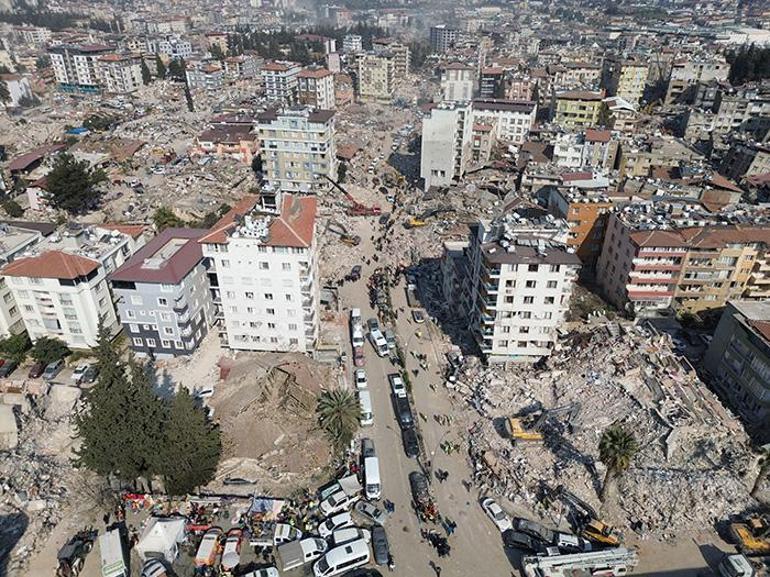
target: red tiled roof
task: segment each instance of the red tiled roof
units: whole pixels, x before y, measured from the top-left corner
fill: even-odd
[[[303,78],[323,78],[332,75],[332,72],[327,69],[318,67],[309,67],[302,70],[298,75],[298,77]]]
[[[586,141],[595,142],[601,142],[605,143],[610,141],[611,137],[611,132],[607,130],[591,129],[590,128],[586,130],[585,137]]]
[[[572,181],[583,180],[589,180],[593,178],[593,173],[584,171],[582,172],[575,172],[565,173],[561,174],[562,180],[566,182]]]
[[[136,239],[143,235],[146,229],[146,226],[140,224],[136,225],[116,223],[106,223],[97,226],[104,229],[117,231],[132,237],[132,238]]]
[[[88,275],[99,267],[98,261],[80,256],[59,251],[49,251],[38,256],[23,258],[13,261],[2,270],[2,274],[7,276],[37,278],[51,278],[69,280]]]
[[[41,146],[15,158],[9,163],[8,170],[13,171],[24,170],[34,163],[42,159],[49,154],[67,149],[67,144],[49,144]]]
[[[463,63],[457,62],[453,62],[446,65],[444,67],[445,70],[473,70],[473,67]]]
[[[770,321],[758,320],[747,320],[748,324],[754,328],[759,333],[770,343]]]
[[[235,228],[238,224],[236,220],[252,210],[258,202],[258,197],[252,195],[246,197],[241,200],[210,229],[208,234],[199,239],[199,243],[205,243],[222,244],[228,241],[227,232]]]

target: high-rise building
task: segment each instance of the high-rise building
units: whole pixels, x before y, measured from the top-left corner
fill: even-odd
[[[348,34],[344,36],[342,45],[343,51],[346,54],[361,52],[363,51],[363,43],[361,35]]]
[[[115,54],[106,54],[98,58],[97,65],[98,73],[105,91],[108,93],[130,93],[135,91],[143,85],[141,70],[141,58],[137,55]]]
[[[445,298],[463,320],[489,362],[534,361],[551,354],[557,342],[557,330],[564,320],[574,283],[580,268],[580,261],[574,251],[565,244],[568,228],[565,222],[544,214],[540,208],[521,209],[517,208],[516,216],[506,215],[494,221],[482,221],[472,226],[467,242],[446,248],[443,266]]]
[[[298,76],[302,70],[302,66],[297,63],[286,61],[273,61],[265,64],[261,70],[261,78],[265,96],[268,100],[280,102],[289,105],[297,102]]]
[[[102,84],[99,72],[99,61],[100,57],[111,52],[110,47],[103,45],[59,45],[50,47],[48,51],[57,84],[61,90],[69,92],[78,92],[95,93],[101,90]]]
[[[315,193],[329,188],[330,184],[325,176],[336,180],[338,164],[336,149],[334,111],[303,108],[286,108],[280,111],[267,111],[257,116],[260,147],[262,151],[264,177],[268,189],[274,192],[281,191],[305,193]]]
[[[392,55],[394,60],[394,74],[397,81],[402,81],[407,79],[410,69],[410,50],[408,45],[396,40],[389,38],[382,38],[372,40],[373,50],[377,53],[388,53]]]
[[[308,352],[314,348],[319,332],[319,287],[316,227],[317,202],[315,198],[285,194],[279,196],[276,207],[266,208],[258,197],[250,197],[241,201],[200,239],[204,255],[210,262],[209,277],[213,301],[217,308],[218,328],[223,344],[232,349],[241,350],[286,351]]]
[[[395,59],[391,53],[366,53],[358,56],[357,61],[357,71],[356,80],[359,98],[363,100],[373,100],[388,101],[392,99],[395,87],[395,74],[394,69]]]
[[[537,114],[537,103],[530,101],[511,101],[499,99],[485,99],[479,98],[472,101],[473,121],[493,125],[496,138],[519,145],[525,142],[535,122]]]
[[[198,346],[214,321],[214,310],[201,248],[197,240],[209,231],[200,229],[172,229],[163,231],[138,251],[109,277],[118,308],[118,313],[131,349],[140,356],[151,355],[157,359],[191,354]]]
[[[457,40],[459,32],[456,29],[450,28],[443,24],[430,27],[430,45],[433,53],[445,53],[451,49]]]
[[[476,75],[474,67],[458,62],[452,62],[444,67],[441,72],[441,84],[443,100],[450,101],[468,101],[472,99],[474,94],[475,82]]]
[[[481,74],[479,80],[479,96],[484,99],[499,98],[503,98],[506,92],[505,81],[505,72],[503,68],[497,67],[486,67],[481,70]]]
[[[567,128],[589,128],[597,126],[603,104],[604,95],[603,91],[598,92],[578,90],[580,91],[569,91],[557,93],[555,97],[555,109],[554,122]]]
[[[423,119],[420,175],[424,180],[424,189],[448,186],[463,176],[470,158],[472,129],[473,123],[470,102],[448,102],[437,105],[431,111],[430,116]]]
[[[728,78],[730,66],[724,59],[694,59],[690,60],[677,61],[672,64],[667,91],[665,98],[665,104],[673,104],[678,102],[682,99],[687,99],[686,89],[698,83],[704,83],[714,80],[724,81]]]
[[[298,103],[308,107],[325,110],[334,110],[336,107],[335,98],[334,75],[330,70],[320,67],[307,67],[298,74]]]
[[[604,60],[602,71],[602,85],[608,96],[616,96],[621,98],[635,106],[638,106],[643,97],[647,81],[649,62],[613,57]]]

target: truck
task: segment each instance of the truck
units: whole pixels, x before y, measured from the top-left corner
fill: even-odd
[[[355,308],[351,310],[350,319],[351,342],[353,351],[354,362],[355,366],[363,366],[365,362],[364,349],[365,340],[363,324],[360,309]]]
[[[317,559],[325,553],[328,547],[327,542],[319,538],[312,537],[286,543],[277,547],[276,551],[278,564],[282,572],[288,571],[300,567]]]
[[[420,303],[417,294],[416,286],[411,283],[407,285],[406,292],[407,303],[410,308],[420,308]]]
[[[602,551],[561,555],[535,556],[527,556],[522,559],[522,569],[525,577],[570,577],[576,575],[600,575],[604,577],[619,577],[627,575],[638,563],[638,557],[634,550],[621,547]]]
[[[767,577],[768,574],[767,567],[763,567],[761,563],[754,563],[743,554],[725,554],[720,561],[718,568],[719,577]]]
[[[101,577],[128,577],[128,567],[126,561],[122,537],[119,529],[115,528],[106,532],[98,537],[101,560]]]

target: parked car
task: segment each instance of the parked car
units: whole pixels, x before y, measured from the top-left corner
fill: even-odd
[[[258,569],[242,575],[241,577],[280,577],[279,571],[274,567],[268,567],[264,568]]]
[[[333,547],[354,541],[363,540],[367,543],[371,542],[372,532],[367,529],[356,527],[348,527],[334,531],[331,537],[331,543]]]
[[[360,280],[362,271],[361,265],[356,265],[352,267],[351,272],[347,275],[346,280],[354,282]]]
[[[97,365],[94,364],[89,366],[85,372],[81,381],[81,384],[89,384],[95,382],[96,378],[97,378],[99,373],[99,369]]]
[[[592,551],[592,547],[590,543],[582,538],[568,533],[556,532],[552,545],[558,548],[561,553],[566,554],[582,553]]]
[[[376,456],[376,452],[374,442],[369,438],[362,438],[362,460],[367,458]]]
[[[418,309],[414,309],[416,310],[412,310],[412,316],[414,321],[419,324],[424,323],[426,319],[426,317],[423,311]]]
[[[375,562],[379,565],[387,565],[390,555],[389,546],[386,533],[384,527],[378,525],[373,527],[372,532],[372,546]]]
[[[538,539],[536,539],[524,533],[510,529],[503,532],[502,536],[504,547],[511,548],[520,549],[537,553],[544,553],[546,548],[543,543]]]
[[[71,378],[76,384],[80,384],[82,381],[86,372],[90,366],[89,364],[79,364],[74,370]]]
[[[45,364],[41,362],[35,362],[31,367],[28,373],[28,378],[38,378],[42,375],[46,368]]]
[[[502,532],[512,529],[512,521],[510,517],[493,498],[485,498],[481,503],[482,507],[491,520],[494,522],[498,529]]]
[[[240,561],[240,551],[243,534],[243,530],[239,528],[233,528],[228,531],[221,558],[221,568],[227,571],[230,571],[238,565]]]
[[[364,389],[368,387],[368,382],[366,372],[363,368],[359,368],[354,371],[354,378],[357,389]]]
[[[341,528],[354,526],[350,512],[344,512],[333,516],[329,517],[319,524],[318,531],[320,536],[325,539]]]
[[[370,333],[375,332],[379,333],[380,331],[381,333],[378,320],[375,318],[371,318],[367,320],[367,328],[369,332]]]
[[[377,524],[378,525],[383,525],[387,518],[386,513],[371,503],[364,501],[359,501],[354,508],[356,512]]]
[[[18,364],[15,360],[6,360],[0,367],[0,378],[4,378],[7,377],[17,368]]]
[[[397,344],[396,339],[395,333],[390,329],[386,329],[384,333],[384,337],[387,343],[389,349],[394,350]]]
[[[415,428],[407,428],[402,431],[402,438],[405,455],[409,458],[416,458],[419,454],[419,442]]]
[[[57,376],[60,373],[64,366],[64,361],[61,359],[50,363],[46,366],[42,376],[43,380],[51,380]]]
[[[273,541],[275,546],[301,539],[303,535],[302,531],[287,523],[278,523],[275,525]]]
[[[402,429],[406,429],[414,427],[414,421],[409,402],[407,397],[402,397],[394,396],[393,399],[394,408],[399,425]]]
[[[339,490],[322,501],[319,506],[322,513],[327,516],[338,512],[348,510],[359,497],[355,495],[349,495],[342,490]]]
[[[407,394],[404,382],[400,374],[392,373],[388,375],[388,379],[390,383],[393,395],[397,397],[401,397],[406,398]]]
[[[219,527],[211,527],[204,535],[199,545],[194,562],[196,567],[213,567],[220,550],[220,538],[224,531]]]
[[[537,522],[521,518],[514,518],[513,523],[513,529],[526,534],[540,541],[549,546],[553,543],[555,536],[554,531]]]

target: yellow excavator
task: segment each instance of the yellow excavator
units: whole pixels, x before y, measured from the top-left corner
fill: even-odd
[[[581,407],[579,402],[552,409],[542,409],[524,414],[520,414],[506,419],[506,425],[507,431],[513,443],[515,444],[541,443],[544,437],[541,430],[549,418],[562,415],[566,415],[566,422],[569,427],[579,413]]]
[[[759,556],[770,555],[770,514],[763,514],[739,520],[729,525],[729,532],[732,538],[735,540],[737,549],[746,556]]]
[[[550,497],[559,499],[569,506],[570,510],[574,513],[571,517],[574,529],[579,535],[590,542],[605,546],[612,547],[620,546],[622,541],[621,536],[614,527],[600,520],[596,510],[585,501],[567,489],[563,485],[559,485],[555,490],[545,486],[547,493]]]

